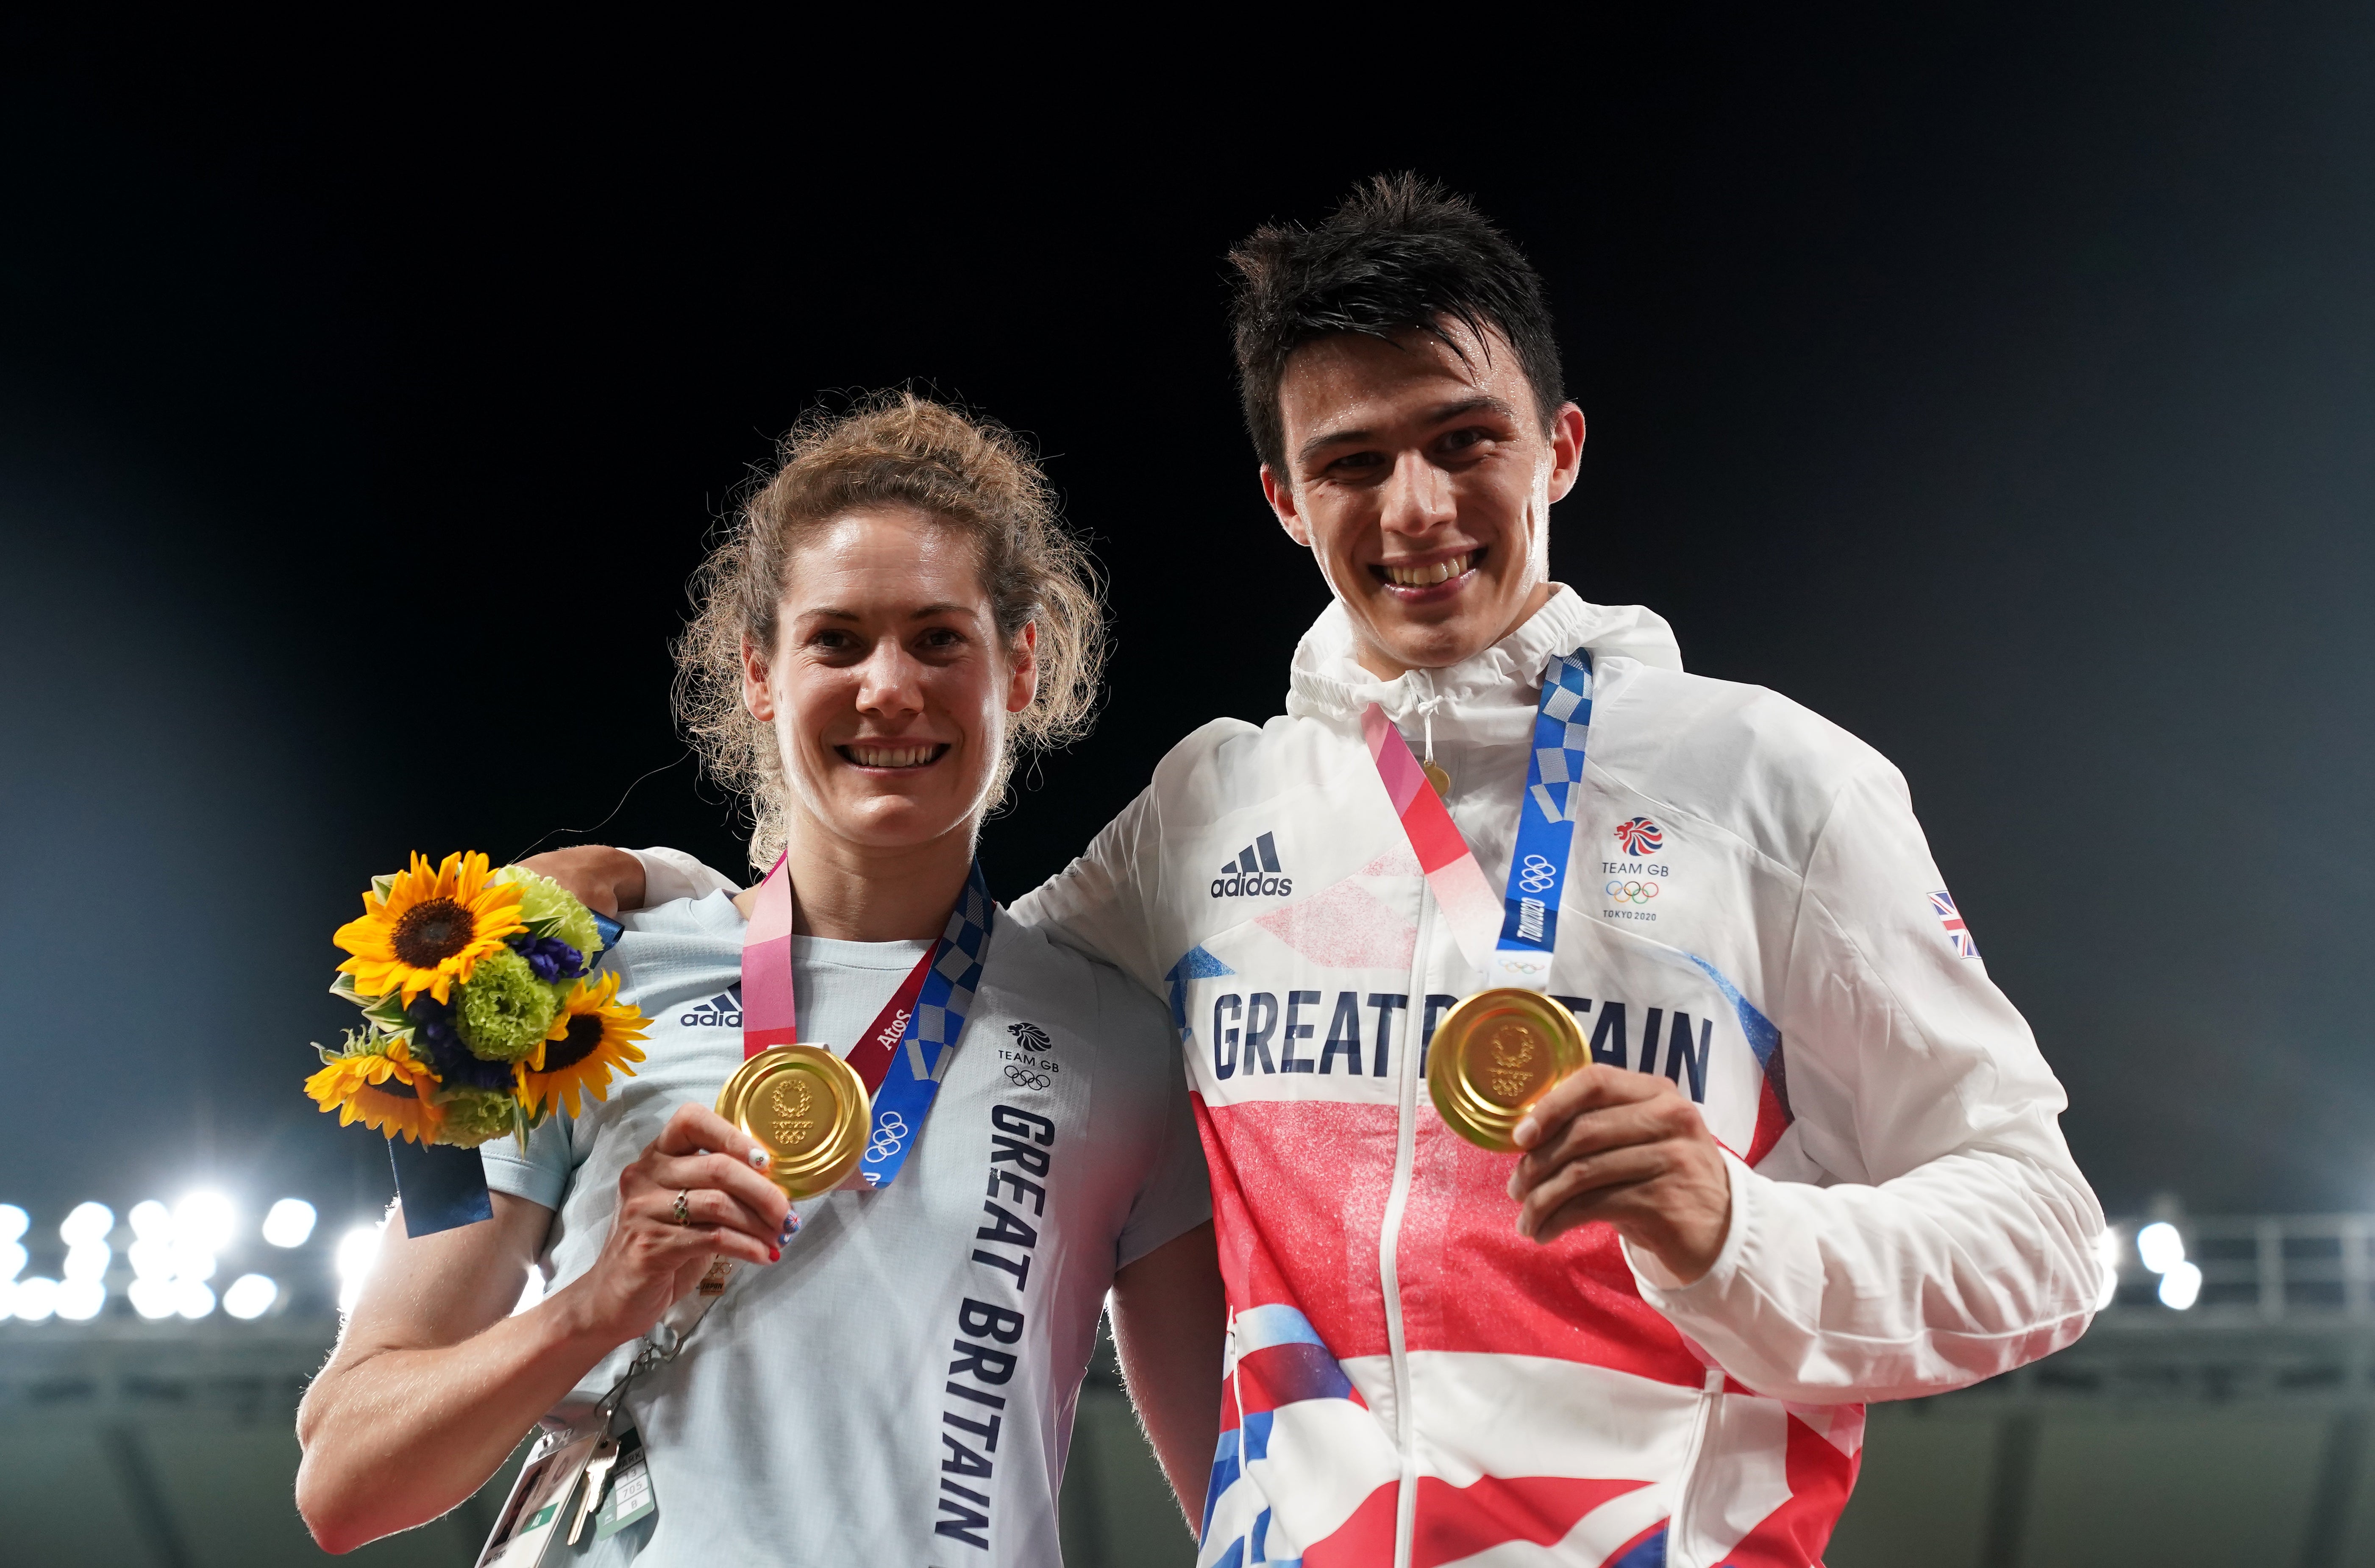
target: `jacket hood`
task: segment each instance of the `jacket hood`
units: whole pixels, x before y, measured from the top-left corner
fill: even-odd
[[[1542,670],[1552,655],[1584,647],[1596,657],[1627,657],[1648,666],[1678,671],[1683,667],[1679,646],[1666,620],[1644,607],[1591,605],[1565,584],[1556,584],[1548,603],[1502,640],[1459,664],[1435,670],[1415,670],[1391,681],[1381,680],[1356,663],[1353,628],[1341,604],[1332,600],[1300,641],[1292,662],[1286,711],[1290,716],[1355,720],[1374,701],[1398,723],[1448,707],[1475,720],[1504,708],[1531,715]]]

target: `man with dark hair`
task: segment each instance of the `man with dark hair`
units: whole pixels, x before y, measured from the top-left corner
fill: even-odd
[[[1168,997],[1198,1104],[1231,1316],[1228,1381],[1199,1562],[1411,1565],[1520,1561],[1629,1568],[1815,1564],[1857,1474],[1864,1402],[1955,1389],[2051,1352],[2082,1333],[2097,1303],[2100,1212],[2057,1126],[2064,1097],[2022,1019],[1988,978],[1891,765],[1851,737],[1769,690],[1685,675],[1668,626],[1646,608],[1593,606],[1547,577],[1549,507],[1575,483],[1585,420],[1566,398],[1540,279],[1512,244],[1464,201],[1410,176],[1369,182],[1317,228],[1264,228],[1236,251],[1235,354],[1266,497],[1335,595],[1294,654],[1285,713],[1260,727],[1220,719],[1188,737],[1082,857],[1013,910],[1108,958]],[[1470,1030],[1454,1008],[1484,991],[1536,1032]],[[1556,1037],[1589,1061],[1539,1097],[1537,1044]],[[1494,1092],[1509,1102],[1514,1160],[1490,1144]]]

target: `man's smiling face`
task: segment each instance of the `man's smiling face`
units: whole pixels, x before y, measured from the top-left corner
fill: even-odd
[[[1289,535],[1311,550],[1354,626],[1359,663],[1380,678],[1459,663],[1495,643],[1546,602],[1548,508],[1573,487],[1584,435],[1584,418],[1573,404],[1563,404],[1545,428],[1517,355],[1497,331],[1480,337],[1460,324],[1447,323],[1446,337],[1415,330],[1397,333],[1390,341],[1349,333],[1318,338],[1293,351],[1278,389],[1289,475],[1261,469],[1265,492]]]

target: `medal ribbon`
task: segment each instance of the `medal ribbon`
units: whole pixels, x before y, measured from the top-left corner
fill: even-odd
[[[887,1186],[896,1177],[946,1074],[978,984],[996,908],[976,859],[941,936],[916,964],[846,1057],[871,1098],[872,1122],[861,1172],[869,1187]],[[782,856],[762,883],[746,934],[741,964],[745,1060],[773,1046],[798,1043],[790,949],[793,927],[792,892]]]
[[[1586,650],[1552,657],[1544,670],[1507,888],[1497,909],[1487,880],[1444,801],[1430,785],[1405,740],[1380,706],[1372,702],[1363,715],[1364,737],[1398,818],[1463,956],[1495,983],[1546,992],[1561,896],[1570,863],[1575,813],[1579,806],[1591,706],[1592,671]]]

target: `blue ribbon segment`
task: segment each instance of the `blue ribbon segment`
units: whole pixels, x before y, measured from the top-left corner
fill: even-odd
[[[1507,978],[1540,990],[1547,987],[1550,958],[1555,948],[1558,909],[1570,864],[1575,817],[1581,805],[1588,736],[1591,714],[1592,668],[1588,651],[1579,648],[1567,655],[1554,655],[1544,669],[1518,825],[1505,896],[1505,921],[1496,948],[1495,968]]]
[[[885,1187],[895,1179],[915,1142],[952,1059],[981,976],[996,910],[977,859],[935,949],[912,1017],[907,1021],[898,1048],[874,1097],[868,1145],[859,1167],[869,1187]]]

